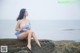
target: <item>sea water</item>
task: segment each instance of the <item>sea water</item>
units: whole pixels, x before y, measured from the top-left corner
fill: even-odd
[[[73,40],[80,41],[80,20],[30,20],[31,24],[31,28],[38,38],[39,39],[43,39],[56,40]],[[6,38],[17,38],[15,34],[16,30],[15,32],[15,29],[17,22],[16,20],[0,20],[0,37],[1,39]]]

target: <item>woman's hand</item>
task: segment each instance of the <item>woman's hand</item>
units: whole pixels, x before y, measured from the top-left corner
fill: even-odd
[[[27,29],[23,29],[24,32],[29,31]]]

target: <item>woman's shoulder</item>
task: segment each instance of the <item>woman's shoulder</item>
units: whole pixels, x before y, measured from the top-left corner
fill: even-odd
[[[21,23],[22,20],[18,20],[18,23]]]

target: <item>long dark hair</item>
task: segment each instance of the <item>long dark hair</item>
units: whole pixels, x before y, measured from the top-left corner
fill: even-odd
[[[17,21],[21,19],[23,19],[26,9],[22,8],[24,9],[21,9],[19,15],[17,19]]]

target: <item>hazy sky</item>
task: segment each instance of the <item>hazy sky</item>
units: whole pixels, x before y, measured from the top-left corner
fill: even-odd
[[[80,20],[80,4],[61,4],[57,2],[60,0],[0,0],[0,20],[8,19],[11,20],[15,20],[17,17],[21,8],[26,8],[29,13],[28,19],[29,18],[32,20],[76,20],[74,19],[79,20]],[[76,1],[78,0],[74,0]]]

